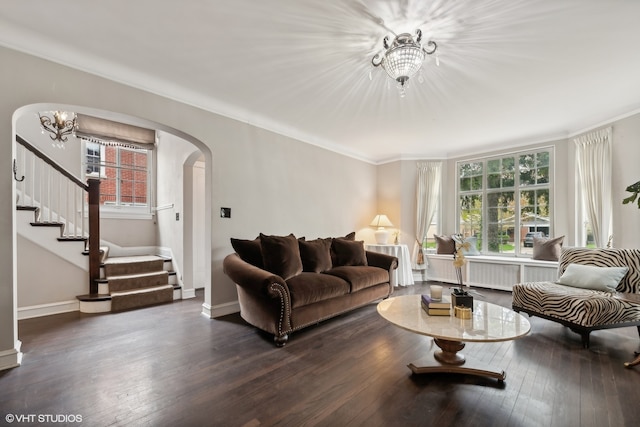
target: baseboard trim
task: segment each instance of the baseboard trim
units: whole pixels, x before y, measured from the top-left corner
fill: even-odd
[[[239,301],[234,301],[218,305],[211,306],[203,302],[203,307],[202,314],[210,318],[214,318],[240,312]]]
[[[111,312],[111,299],[106,300],[90,301],[80,301],[79,308],[80,312],[85,313],[90,313],[94,314],[99,313],[104,313]]]
[[[80,310],[79,300],[69,300],[71,301],[66,301],[23,307],[19,307],[17,315],[19,321],[20,320],[45,316],[64,313]]]
[[[182,299],[186,299],[195,298],[196,296],[195,289],[182,289]]]
[[[202,310],[201,314],[206,317],[209,318],[213,317],[211,315],[212,312],[210,304],[204,303],[202,305]]]
[[[20,350],[21,346],[21,340],[16,340],[15,344],[13,349],[2,351],[0,351],[0,371],[17,367],[21,366],[23,354]]]

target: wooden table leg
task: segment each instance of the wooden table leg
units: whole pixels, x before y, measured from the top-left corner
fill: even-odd
[[[632,362],[628,362],[624,363],[624,366],[627,367],[632,367],[640,364],[640,352],[635,352],[636,357],[637,356]]]

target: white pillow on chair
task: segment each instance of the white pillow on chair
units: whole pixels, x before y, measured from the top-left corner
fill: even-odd
[[[618,285],[629,269],[628,267],[602,267],[578,264],[569,264],[560,278],[557,283],[564,285],[580,288],[598,290],[608,292],[615,292]]]

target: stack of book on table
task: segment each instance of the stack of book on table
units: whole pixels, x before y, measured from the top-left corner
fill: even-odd
[[[432,299],[429,295],[422,295],[422,307],[429,315],[436,316],[451,316],[451,301],[448,296],[443,296],[441,300],[436,300]]]

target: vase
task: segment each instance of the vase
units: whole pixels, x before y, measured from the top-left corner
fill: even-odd
[[[454,289],[451,294],[452,307],[463,307],[470,308],[473,312],[473,296],[467,292],[460,288],[461,289]]]

